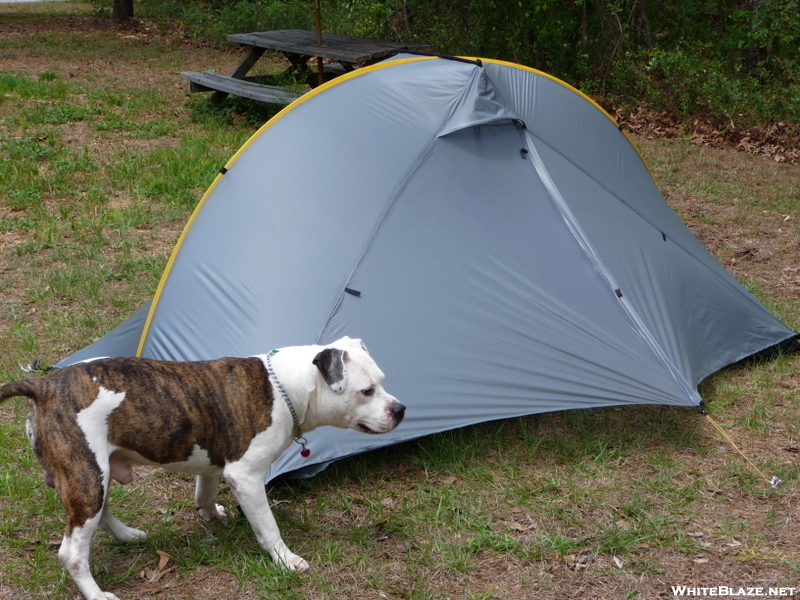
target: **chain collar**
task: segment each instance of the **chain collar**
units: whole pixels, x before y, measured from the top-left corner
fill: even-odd
[[[296,433],[293,441],[301,445],[301,449],[300,454],[305,458],[310,456],[310,450],[306,447],[307,441],[302,435],[300,424],[294,407],[287,393],[280,382],[273,368],[271,360],[271,355],[277,353],[279,350],[274,350],[266,355],[266,364],[269,376],[273,381],[290,411]]]

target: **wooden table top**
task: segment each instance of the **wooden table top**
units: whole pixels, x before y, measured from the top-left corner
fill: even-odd
[[[430,49],[427,45],[380,40],[328,33],[322,33],[322,45],[317,44],[316,32],[304,30],[277,30],[273,31],[228,35],[226,40],[235,43],[304,56],[322,57],[353,64],[375,61],[398,53],[405,49],[419,51]]]

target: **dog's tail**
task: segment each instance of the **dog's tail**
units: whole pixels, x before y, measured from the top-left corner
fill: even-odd
[[[0,402],[4,401],[9,398],[14,397],[21,396],[30,398],[35,402],[37,398],[38,390],[37,380],[33,379],[27,379],[8,383],[0,387]]]

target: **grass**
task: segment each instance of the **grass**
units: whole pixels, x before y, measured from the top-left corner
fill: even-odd
[[[124,598],[531,598],[663,598],[671,585],[793,585],[800,575],[794,502],[800,477],[795,454],[800,453],[800,362],[796,355],[734,365],[711,377],[701,386],[711,414],[761,470],[786,481],[777,491],[764,485],[745,462],[692,410],[647,406],[539,415],[456,430],[341,461],[311,480],[276,482],[269,494],[288,545],[313,564],[312,572],[299,576],[277,570],[257,544],[227,487],[221,487],[221,501],[233,513],[229,526],[203,524],[192,511],[192,478],[144,469],[129,486],[111,488],[115,514],[150,535],[144,546],[120,545],[101,532],[93,544],[93,567],[99,583]],[[19,31],[0,38],[0,283],[0,376],[4,381],[19,377],[18,364],[40,359],[50,365],[110,330],[151,297],[178,234],[218,170],[272,110],[244,102],[213,103],[188,95],[175,73],[220,64],[230,70],[240,58],[219,48],[194,47],[158,31],[121,32],[91,24],[90,10],[77,2],[0,7],[0,30]],[[764,302],[792,327],[800,328],[798,290],[778,277],[785,265],[795,265],[798,233],[797,168],[734,152],[694,146],[684,141],[638,141],[663,192],[708,247]],[[23,433],[26,405],[15,399],[0,408],[0,598],[74,598],[77,592],[55,558],[62,532],[63,514],[54,492],[47,488]],[[747,247],[761,260],[741,259]],[[98,64],[97,73],[74,66]],[[160,569],[161,552],[170,560]]]

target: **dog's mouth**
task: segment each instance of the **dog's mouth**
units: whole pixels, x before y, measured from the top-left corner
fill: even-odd
[[[376,435],[380,433],[372,429],[363,423],[358,423],[357,425],[357,429],[362,432],[368,434]]]

